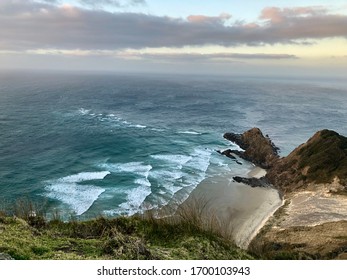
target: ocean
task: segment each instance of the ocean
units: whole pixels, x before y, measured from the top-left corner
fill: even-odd
[[[173,202],[183,202],[195,188],[205,180],[217,176],[245,176],[253,166],[241,159],[242,165],[219,154],[215,151],[238,147],[222,138],[225,132],[241,133],[253,127],[258,127],[274,141],[283,156],[321,129],[331,129],[347,136],[347,86],[343,82],[331,80],[196,76],[120,74],[0,72],[0,201],[14,201],[21,198],[27,198],[35,202],[44,203],[47,213],[59,212],[64,217],[74,216],[82,220],[102,215],[107,216],[129,215],[149,209],[156,209]]]

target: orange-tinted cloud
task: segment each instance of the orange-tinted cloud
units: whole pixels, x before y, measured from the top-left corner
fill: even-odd
[[[270,20],[271,22],[276,23],[283,22],[288,19],[298,17],[314,17],[322,15],[327,14],[328,10],[326,8],[322,7],[304,7],[286,8],[280,9],[282,8],[274,7],[267,7],[262,10],[260,17],[260,19]]]
[[[191,15],[187,17],[187,20],[192,23],[199,23],[218,24],[222,24],[228,20],[232,17],[230,14],[226,13],[223,13],[218,16],[213,17],[209,16],[199,15]]]

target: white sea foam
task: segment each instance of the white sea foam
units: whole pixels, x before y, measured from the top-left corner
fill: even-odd
[[[184,134],[199,135],[203,134],[195,131],[180,131],[177,133]]]
[[[160,154],[158,155],[151,155],[152,158],[163,161],[180,165],[180,166],[185,164],[190,160],[193,158],[190,156],[175,154],[167,154],[169,155],[164,154]]]
[[[162,180],[175,180],[175,181],[183,177],[184,175],[185,174],[181,171],[174,169],[169,170],[165,169],[157,169],[159,170],[154,170],[151,172],[150,173],[150,177],[154,178],[159,181]]]
[[[244,152],[245,150],[240,147],[240,146],[235,143],[225,139],[228,143],[227,144],[233,148],[230,149],[235,150],[242,151]]]
[[[67,183],[76,183],[85,181],[96,180],[100,180],[105,178],[111,172],[107,171],[101,171],[99,172],[83,172],[76,174],[64,177],[61,178],[57,180],[58,182]]]
[[[187,195],[206,177],[206,173],[209,166],[212,150],[201,147],[196,147],[189,155],[179,154],[158,154],[149,156],[153,159],[152,165],[141,162],[115,163],[103,163],[98,165],[98,167],[120,175],[132,174],[136,175],[132,185],[130,184],[122,190],[122,194],[126,196],[125,201],[116,208],[112,210],[108,210],[103,213],[106,215],[116,215],[123,214],[130,215],[139,212],[148,207],[144,205],[147,196],[151,204],[151,207],[156,207],[167,204],[175,195],[183,189],[187,190],[178,196],[181,198]],[[152,194],[151,184],[154,184],[156,190]],[[160,201],[156,199],[160,197]]]
[[[142,203],[143,203],[147,196],[151,194],[151,183],[148,179],[149,173],[152,168],[152,165],[147,165],[142,162],[131,162],[127,163],[121,163],[113,164],[105,163],[100,165],[101,167],[106,169],[114,173],[129,173],[134,174],[140,177],[134,180],[134,184],[133,186],[129,186],[124,192],[126,195],[126,202],[119,205],[119,209],[112,210],[114,214],[124,214],[131,215],[139,211]],[[111,212],[106,212],[105,215],[110,215]],[[134,185],[137,186],[134,188]]]
[[[84,181],[97,180],[101,180],[105,178],[111,172],[105,171],[99,172],[83,172],[58,179],[49,181],[45,189],[47,191],[46,196],[50,198],[59,200],[66,204],[78,215],[80,215],[87,211],[98,198],[105,190],[103,188],[91,185],[83,185],[77,184]]]
[[[105,189],[99,187],[88,185],[80,185],[73,183],[66,184],[58,183],[45,187],[48,192],[46,196],[53,199],[57,199],[68,205],[76,214],[76,215],[80,215],[87,211],[91,207],[94,202],[105,190]]]
[[[136,128],[143,129],[148,127],[142,124],[135,124],[116,115],[112,113],[108,114],[106,114],[95,112],[91,112],[91,110],[90,109],[80,108],[78,111],[79,114],[85,115],[93,118],[94,119],[98,120],[101,122],[111,124],[117,127],[123,127]]]
[[[166,187],[167,191],[169,191],[169,193],[171,196],[171,197],[177,192],[182,189],[183,189],[183,186],[177,186],[173,184],[168,184],[164,187]]]
[[[103,169],[105,169],[113,173],[134,173],[138,175],[143,176],[147,178],[152,167],[151,165],[145,164],[142,162],[130,162],[128,163],[107,163],[99,164],[98,166]]]
[[[135,183],[139,185],[144,186],[150,187],[151,185],[150,181],[146,178],[140,178],[142,179],[137,179],[136,178]]]
[[[157,128],[151,128],[152,131],[163,132],[165,131],[165,129]]]
[[[129,125],[129,127],[139,128],[143,129],[147,127],[148,126],[142,125],[137,124],[135,125]]]
[[[147,196],[151,194],[151,189],[149,186],[143,185],[139,185],[141,186],[130,189],[125,192],[126,194],[126,202],[121,203],[116,209],[103,211],[105,215],[107,215],[111,216],[116,215],[132,215],[136,213],[140,212],[145,209],[143,204]]]
[[[80,114],[85,115],[89,114],[90,110],[83,108],[81,108],[78,110]]]
[[[208,149],[199,148],[195,148],[193,153],[191,155],[192,159],[188,161],[185,165],[185,166],[190,167],[203,172],[206,172],[210,163],[210,159],[212,151]]]

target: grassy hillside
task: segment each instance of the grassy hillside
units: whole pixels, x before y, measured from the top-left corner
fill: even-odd
[[[99,218],[87,221],[75,221],[65,222],[58,220],[47,221],[41,217],[28,217],[27,220],[0,214],[0,253],[6,253],[15,259],[130,259],[243,259],[253,259],[250,255],[238,248],[231,242],[212,229],[204,228],[198,219],[174,219],[160,220],[149,217],[122,217],[113,219]]]
[[[285,190],[296,188],[312,183],[332,183],[336,177],[342,185],[347,185],[347,138],[333,131],[327,130],[323,130],[318,132],[305,143],[301,145],[286,157],[277,161],[275,166],[268,171],[267,178],[275,185]]]

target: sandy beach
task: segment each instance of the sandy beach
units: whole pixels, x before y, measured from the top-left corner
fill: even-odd
[[[243,248],[247,248],[250,242],[260,229],[278,208],[282,205],[282,201],[277,191],[270,188],[255,188],[242,184],[234,182],[230,175],[226,176],[215,177],[206,179],[195,189],[184,203],[188,205],[196,203],[196,201],[203,201],[205,205],[203,213],[207,220],[212,219],[219,224],[224,234],[230,235],[237,245]],[[257,177],[261,177],[265,175],[265,170],[256,167],[247,175]]]
[[[255,166],[248,174],[249,177],[260,178],[266,175],[266,170],[263,169],[259,167]]]

